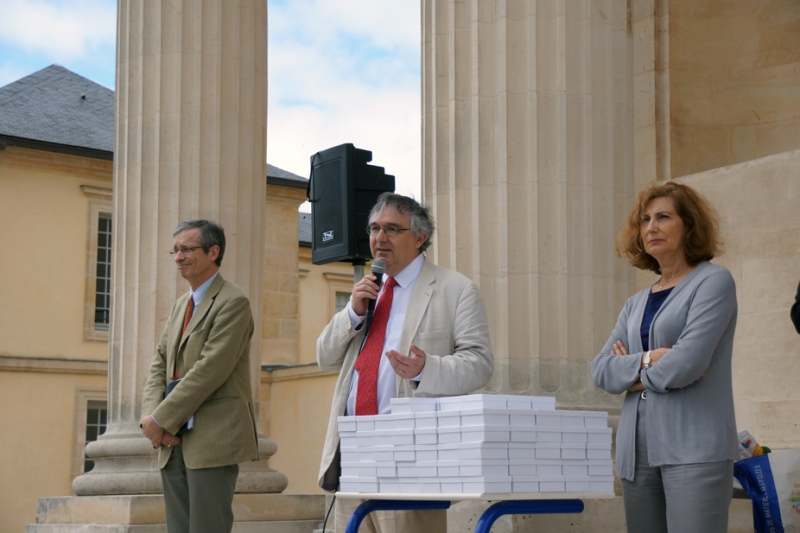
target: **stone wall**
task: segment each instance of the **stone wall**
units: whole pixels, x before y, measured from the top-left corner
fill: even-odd
[[[794,0],[741,1],[721,0],[656,0],[668,7],[669,114],[670,128],[670,176],[677,177],[800,148],[800,5]]]
[[[89,186],[99,189],[111,189],[111,162],[107,161],[9,146],[0,152],[0,226],[6,229],[4,238],[7,255],[0,265],[0,292],[3,304],[0,308],[0,355],[58,357],[107,360],[107,343],[88,342],[84,337],[84,307],[87,302],[85,293],[87,270],[87,220],[90,215],[90,201],[81,186]],[[47,323],[46,334],[32,325]]]
[[[760,442],[774,449],[800,448],[800,338],[790,320],[789,313],[800,278],[800,220],[797,215],[800,202],[800,149],[693,175],[678,180],[699,189],[714,204],[722,219],[722,231],[726,244],[725,253],[715,261],[727,267],[732,273],[736,282],[739,312],[734,348],[733,376],[737,425],[739,429],[746,428]]]
[[[588,363],[605,340],[626,297],[655,280],[649,273],[639,273],[614,256],[614,239],[637,191],[654,181],[678,177],[706,193],[722,214],[728,251],[716,261],[732,270],[739,289],[739,322],[734,359],[734,383],[738,424],[775,449],[800,446],[800,433],[793,421],[798,399],[797,337],[787,316],[798,281],[798,229],[793,220],[798,192],[798,153],[800,128],[797,74],[800,9],[793,1],[645,0],[473,2],[423,0],[423,199],[433,208],[439,227],[432,254],[436,262],[462,272],[479,283],[487,305],[497,364],[490,392],[556,395],[560,407],[617,410],[621,398],[598,392],[588,377]],[[580,518],[506,520],[508,531],[532,531],[546,523],[557,531],[618,531],[624,528],[621,500],[591,504]],[[465,531],[479,505],[464,503],[451,511],[450,531]],[[748,502],[733,503],[731,532],[752,529]]]

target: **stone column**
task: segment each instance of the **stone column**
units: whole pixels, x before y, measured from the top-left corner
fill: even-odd
[[[495,374],[487,388],[489,392],[556,396],[559,408],[605,410],[616,415],[622,400],[593,387],[588,365],[608,337],[623,303],[634,287],[633,270],[614,255],[614,240],[633,199],[632,58],[631,23],[627,0],[423,0],[423,199],[432,208],[438,225],[432,255],[438,264],[458,270],[478,283],[486,302],[495,357]],[[602,503],[590,502],[581,517],[532,517],[513,521],[511,531],[529,531],[543,527],[562,532],[600,522],[624,529],[621,498]],[[455,531],[469,522],[478,510],[474,504],[462,503],[448,511],[449,530]]]
[[[86,449],[97,465],[92,471],[74,480],[73,489],[79,495],[160,493],[161,484],[154,451],[139,429],[142,392],[156,345],[175,299],[188,289],[168,253],[172,245],[172,231],[180,221],[191,218],[211,218],[223,224],[228,244],[221,274],[242,287],[250,296],[256,327],[252,342],[251,363],[254,402],[259,405],[261,346],[261,301],[263,284],[266,168],[266,3],[262,0],[227,2],[184,0],[119,1],[116,98],[116,138],[114,168],[113,271],[113,309],[109,358],[109,424],[106,433]],[[287,486],[286,476],[267,468],[267,458],[277,450],[276,444],[259,433],[260,461],[242,466],[237,492],[280,492]]]
[[[482,1],[423,0],[423,198],[433,209],[439,227],[432,254],[436,263],[458,270],[479,283],[487,305],[495,357],[495,376],[487,388],[492,392],[556,395],[560,407],[618,409],[620,400],[594,388],[589,373],[589,363],[605,341],[626,298],[633,290],[633,272],[614,252],[614,241],[633,196],[631,53],[630,17],[625,0]]]

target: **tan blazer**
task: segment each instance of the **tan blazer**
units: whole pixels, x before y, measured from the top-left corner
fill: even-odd
[[[486,385],[493,374],[493,357],[484,303],[478,287],[468,278],[457,272],[437,266],[426,259],[412,290],[397,352],[408,354],[412,342],[426,353],[426,363],[419,383],[397,377],[397,397],[429,397],[468,394]],[[319,485],[331,491],[331,482],[338,484],[339,461],[336,453],[339,442],[337,417],[344,415],[354,366],[364,335],[363,327],[358,331],[352,329],[347,308],[334,316],[317,340],[317,362],[323,371],[340,371],[334,394],[319,475]]]
[[[254,325],[249,300],[241,289],[218,274],[194,312],[185,332],[181,334],[189,293],[180,297],[174,305],[161,337],[143,394],[142,416],[152,415],[172,435],[194,414],[194,428],[181,436],[185,466],[193,469],[225,466],[258,459],[255,414],[251,392],[249,354]],[[178,374],[183,379],[167,398],[163,399],[164,390],[173,379],[173,369],[177,360]],[[159,467],[163,469],[173,449],[162,445],[159,455]]]

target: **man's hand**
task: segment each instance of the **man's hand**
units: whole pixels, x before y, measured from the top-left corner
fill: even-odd
[[[154,448],[158,448],[161,446],[164,439],[165,430],[157,424],[150,414],[142,419],[141,425],[143,433],[151,442]]]
[[[163,446],[171,447],[176,445],[180,443],[181,439],[179,437],[175,436],[168,432],[169,431],[163,430],[163,436],[161,444]]]
[[[411,356],[406,356],[394,350],[390,350],[386,352],[386,356],[396,373],[403,379],[410,379],[414,378],[420,374],[424,367],[426,359],[426,355],[424,351],[420,349],[413,344],[410,344]]]
[[[350,302],[352,308],[356,315],[360,316],[364,316],[368,310],[369,300],[377,299],[379,288],[377,282],[377,277],[370,274],[363,277],[359,282],[354,285]]]

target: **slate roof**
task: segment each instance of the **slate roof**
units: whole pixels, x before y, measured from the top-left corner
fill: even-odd
[[[59,65],[52,65],[0,88],[0,136],[22,139],[57,145],[107,152],[109,159],[114,150],[114,92]]]
[[[85,155],[109,159],[113,158],[114,142],[114,91],[102,86],[59,65],[52,65],[0,88],[0,139],[12,143],[58,151],[74,150]],[[270,184],[303,189],[307,187],[308,179],[271,165],[267,164],[267,179]]]
[[[280,185],[295,188],[300,188],[305,189],[308,184],[308,179],[269,164],[267,164],[267,179],[269,184]]]

